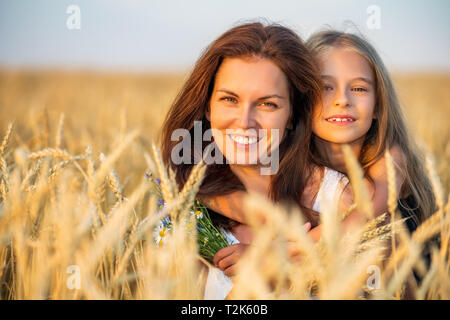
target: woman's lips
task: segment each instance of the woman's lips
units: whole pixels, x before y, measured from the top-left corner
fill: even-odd
[[[257,144],[261,139],[261,137],[250,136],[234,135],[227,134],[227,135],[236,147],[243,149],[249,149],[251,145],[252,146]]]

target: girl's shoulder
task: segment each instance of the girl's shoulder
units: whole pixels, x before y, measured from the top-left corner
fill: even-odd
[[[322,201],[334,201],[340,198],[345,188],[349,182],[348,178],[345,174],[335,170],[327,167],[322,167],[322,173],[317,183],[316,190],[312,198],[312,204],[311,209],[319,213],[322,209],[321,204]]]
[[[315,166],[312,170],[308,180],[307,181],[305,187],[301,196],[301,202],[303,206],[310,209],[312,208],[317,194],[321,185],[324,175],[325,171],[324,167]]]
[[[406,170],[406,157],[404,153],[399,145],[394,145],[389,149],[389,153],[391,156],[397,176],[404,177]],[[386,161],[386,157],[384,156],[379,159],[372,165],[368,168],[368,172],[369,176],[373,177],[385,177],[387,170]]]

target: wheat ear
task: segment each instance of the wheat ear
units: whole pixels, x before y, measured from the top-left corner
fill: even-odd
[[[350,181],[355,199],[356,204],[358,209],[368,216],[371,220],[374,216],[372,202],[367,189],[364,182],[363,178],[364,178],[363,172],[352,150],[349,145],[343,145],[342,148]]]

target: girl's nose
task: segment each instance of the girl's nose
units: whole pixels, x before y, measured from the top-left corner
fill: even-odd
[[[338,107],[346,107],[350,105],[349,97],[348,97],[346,92],[345,89],[339,89],[341,90],[336,90],[336,93],[334,101],[334,105]]]

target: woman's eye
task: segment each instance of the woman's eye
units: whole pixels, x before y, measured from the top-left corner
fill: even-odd
[[[333,88],[329,85],[324,85],[323,89],[325,90],[323,91],[331,91]]]
[[[263,102],[262,105],[268,106],[273,108],[277,108],[277,105],[271,102]]]
[[[219,100],[221,100],[234,103],[236,102],[236,98],[232,97],[224,97]]]
[[[352,88],[353,91],[360,92],[366,92],[367,90],[366,88],[362,87],[355,87],[357,88]]]

